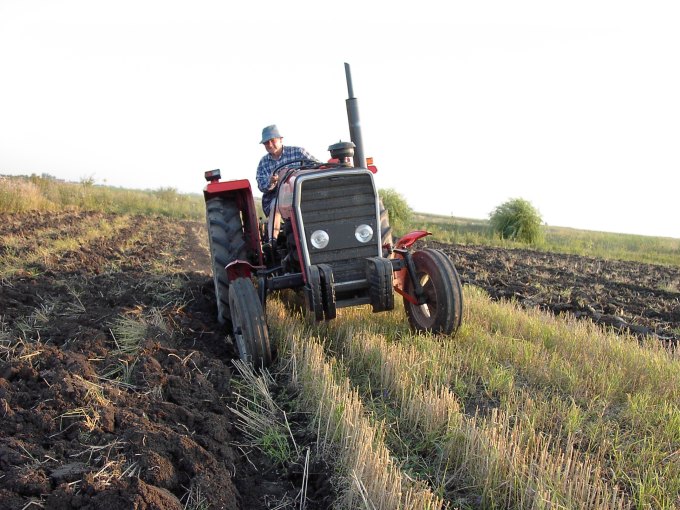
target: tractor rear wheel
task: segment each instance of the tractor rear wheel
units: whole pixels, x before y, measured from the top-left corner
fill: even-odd
[[[388,211],[385,207],[381,198],[379,198],[380,221],[381,237],[382,246],[388,245],[393,245],[392,229],[389,223],[389,216]],[[383,253],[384,257],[388,254]]]
[[[222,325],[230,321],[229,302],[229,284],[225,266],[236,259],[247,259],[247,247],[244,239],[243,228],[240,212],[235,200],[222,197],[215,197],[206,201],[206,215],[214,283],[218,312],[218,320]]]
[[[416,271],[416,277],[424,291],[425,303],[421,305],[413,304],[404,297],[404,307],[411,327],[414,331],[447,334],[455,333],[461,324],[463,307],[462,287],[459,275],[449,257],[439,250],[433,249],[425,249],[414,252],[412,256]],[[405,281],[405,291],[411,296],[415,295],[413,282],[408,276]]]
[[[246,278],[238,278],[231,282],[229,289],[229,306],[231,313],[232,331],[239,354],[240,359],[251,364],[256,368],[266,368],[271,364],[272,356],[265,316],[258,294],[252,281]]]

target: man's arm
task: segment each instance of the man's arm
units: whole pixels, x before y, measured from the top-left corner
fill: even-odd
[[[270,190],[272,186],[272,176],[274,169],[278,166],[284,166],[288,162],[300,159],[308,159],[319,162],[321,162],[309,153],[306,149],[299,147],[290,147],[286,146],[282,156],[279,161],[268,160],[266,156],[262,158],[258,166],[256,174],[256,179],[259,190],[264,193]]]
[[[315,161],[320,161],[313,156],[305,149],[301,147],[293,146],[284,146],[284,150],[281,159],[277,162],[277,166],[283,166],[287,163],[297,160],[304,159],[309,159]]]
[[[320,161],[305,149],[301,147],[299,147],[300,155],[301,158],[309,159],[315,161],[320,162]]]
[[[265,158],[263,158],[258,165],[256,175],[256,179],[258,188],[262,193],[266,192],[269,188],[271,173],[268,168]]]

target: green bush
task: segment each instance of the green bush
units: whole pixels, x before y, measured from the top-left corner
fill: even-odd
[[[403,234],[412,219],[413,212],[404,197],[394,189],[388,188],[379,191],[379,195],[383,202],[383,204],[388,211],[390,224],[393,230]]]
[[[542,219],[539,212],[526,200],[520,198],[516,198],[508,201],[495,208],[489,215],[490,223],[493,230],[503,239],[518,241],[532,244],[538,242],[541,238],[541,229]]]

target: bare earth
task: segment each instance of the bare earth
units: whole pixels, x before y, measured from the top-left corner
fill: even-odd
[[[99,237],[72,249],[31,262],[28,269],[0,281],[0,509],[46,508],[55,509],[181,509],[203,500],[213,508],[242,509],[274,508],[283,501],[295,502],[303,479],[301,462],[278,467],[250,446],[235,426],[232,363],[236,353],[215,318],[215,304],[203,224],[137,216],[130,223],[107,237]],[[464,283],[481,286],[495,298],[511,298],[558,313],[567,312],[639,334],[652,333],[665,343],[677,343],[680,327],[680,268],[608,261],[530,251],[443,245],[428,241],[451,255]],[[28,256],[48,241],[78,234],[87,221],[114,221],[116,216],[97,213],[70,213],[5,215],[0,218],[0,255]],[[335,496],[328,466],[318,460],[311,464],[306,508],[329,508]],[[134,354],[122,352],[115,336],[116,321],[124,316],[149,323],[140,351]],[[298,443],[313,442],[306,418],[290,412],[289,419]],[[10,236],[23,239],[19,246],[4,244]]]
[[[570,313],[619,330],[639,335],[654,335],[664,343],[676,345],[680,336],[680,268],[613,260],[605,260],[573,255],[566,255],[519,249],[508,250],[479,246],[454,246],[428,241],[429,246],[442,249],[450,256],[457,268],[464,283],[484,288],[494,299],[514,299],[526,306],[537,306],[557,314]]]

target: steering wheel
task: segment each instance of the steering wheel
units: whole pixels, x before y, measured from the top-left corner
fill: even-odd
[[[279,178],[274,189],[276,193],[276,201],[278,205],[278,195],[281,188],[280,184],[286,180],[290,172],[295,170],[312,168],[322,164],[322,163],[316,160],[308,158],[298,158],[278,165],[273,169],[272,175],[278,175],[279,170],[299,163],[299,167],[292,167],[287,169],[284,174],[283,178]]]
[[[301,158],[293,160],[282,163],[275,167],[273,173],[275,173],[282,168],[299,163],[301,165],[295,169],[304,169],[313,167],[320,164],[320,162],[313,159],[307,158]]]
[[[319,161],[313,159],[307,158],[298,158],[278,165],[273,169],[272,175],[278,175],[280,170],[286,168],[283,178],[279,178],[276,187],[278,189],[281,182],[284,182],[287,178],[289,173],[295,170],[312,168],[321,164]],[[300,165],[292,168],[291,165],[295,165],[298,164]]]

